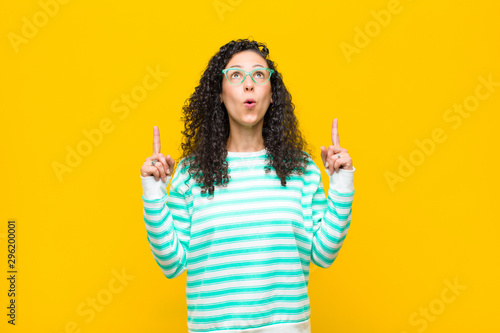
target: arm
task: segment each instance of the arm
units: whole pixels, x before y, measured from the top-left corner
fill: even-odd
[[[353,198],[354,194],[353,179],[355,169],[351,170],[346,170],[340,169],[339,172],[334,172],[330,177],[328,196],[326,199],[320,176],[317,189],[313,197],[312,203],[313,217],[313,235],[311,261],[318,266],[325,268],[330,267],[336,258],[348,231],[350,224]]]
[[[147,231],[147,238],[154,258],[164,274],[169,279],[177,277],[185,271],[187,266],[187,258],[191,221],[189,210],[192,201],[174,186],[177,173],[171,185],[170,193],[168,196],[166,189],[171,177],[167,177],[166,182],[163,182],[160,178],[157,182],[153,176],[143,177],[141,174],[141,178],[143,189],[143,211],[144,219]]]

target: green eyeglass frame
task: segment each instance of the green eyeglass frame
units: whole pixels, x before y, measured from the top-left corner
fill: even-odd
[[[274,72],[274,70],[269,68],[265,68],[261,67],[263,68],[257,68],[249,72],[247,72],[239,68],[231,68],[223,69],[222,72],[226,78],[226,79],[230,84],[235,85],[239,85],[244,82],[245,78],[246,80],[247,75],[250,75],[252,81],[259,85],[263,85],[267,83],[270,80],[271,76]],[[230,70],[237,70],[242,72],[245,73],[245,74],[241,82],[237,83],[232,83],[227,76],[227,72]],[[269,72],[269,76],[267,80],[265,82],[261,83],[256,82],[252,75],[255,71],[259,71],[257,70],[266,70]]]

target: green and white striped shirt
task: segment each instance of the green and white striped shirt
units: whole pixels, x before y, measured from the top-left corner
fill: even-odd
[[[168,196],[166,189],[168,182],[156,181],[153,176],[141,177],[143,185],[143,211],[148,240],[155,260],[167,278],[175,278],[187,270],[187,284],[186,289],[189,332],[254,333],[274,332],[301,333],[309,332],[310,306],[308,292],[309,262],[325,268],[333,263],[344,240],[350,224],[354,192],[353,181],[354,170],[341,170],[330,175],[330,187],[326,198],[319,169],[309,156],[305,175],[291,174],[284,188],[273,167],[270,173],[265,173],[267,149],[255,152],[228,152],[229,182],[226,187],[215,186],[213,199],[208,199],[208,194],[202,195],[200,187],[188,173],[187,168],[181,169],[182,159],[172,178]]]

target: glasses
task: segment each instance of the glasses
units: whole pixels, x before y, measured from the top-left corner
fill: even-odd
[[[267,83],[270,79],[271,75],[274,71],[273,69],[265,68],[257,68],[251,71],[252,72],[247,72],[241,69],[232,68],[228,68],[223,70],[222,71],[226,78],[229,83],[234,85],[238,85],[242,83],[245,79],[248,74],[257,85],[263,85]]]

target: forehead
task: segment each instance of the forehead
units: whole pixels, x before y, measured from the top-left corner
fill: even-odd
[[[246,50],[233,55],[229,62],[228,63],[227,67],[234,65],[239,65],[245,67],[251,67],[255,64],[259,64],[263,66],[267,66],[267,63],[265,59],[260,55],[255,52],[250,50]]]

